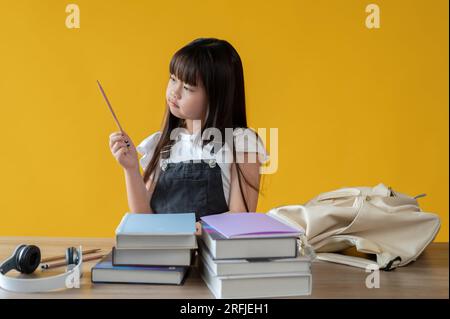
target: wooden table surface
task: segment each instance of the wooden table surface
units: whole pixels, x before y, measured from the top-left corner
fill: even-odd
[[[368,273],[363,269],[320,261],[315,261],[312,265],[312,278],[313,282],[312,295],[298,298],[443,298],[449,298],[448,259],[448,243],[433,243],[427,247],[418,260],[408,265],[389,272],[380,271],[380,288],[367,289],[365,284]],[[182,286],[166,285],[103,284],[92,284],[90,280],[90,269],[98,261],[88,261],[83,263],[83,275],[80,288],[62,290],[54,292],[21,294],[8,292],[0,288],[0,299],[11,298],[134,298],[158,298],[203,299],[214,298],[200,277],[196,267],[192,267],[186,280]],[[114,238],[61,238],[39,237],[0,237],[0,260],[2,261],[11,255],[15,247],[21,243],[39,245],[43,257],[64,254],[67,247],[83,245],[83,250],[93,248],[102,248],[105,253],[109,252],[114,244]],[[61,273],[64,268],[46,270],[48,275]],[[38,269],[36,277],[43,276]],[[12,271],[7,275],[13,275],[18,272]]]

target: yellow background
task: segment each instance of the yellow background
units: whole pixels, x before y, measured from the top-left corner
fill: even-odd
[[[128,209],[123,172],[111,154],[108,145],[108,135],[117,129],[95,83],[96,78],[102,82],[122,124],[136,145],[160,127],[164,110],[164,94],[168,76],[168,64],[173,52],[197,37],[217,37],[229,40],[240,53],[244,66],[250,127],[279,127],[279,167],[277,173],[266,177],[258,211],[266,211],[274,206],[302,203],[323,192],[346,186],[374,186],[381,182],[409,195],[428,193],[418,201],[424,211],[441,215],[442,227],[436,241],[448,241],[449,174],[448,167],[448,0],[418,1],[316,1],[118,1],[0,0],[0,96],[2,139],[1,147],[0,235],[69,236],[111,237],[122,216]],[[373,2],[381,8],[381,29],[365,28],[366,5]],[[81,29],[68,29],[65,25],[67,3],[77,3],[81,11]]]

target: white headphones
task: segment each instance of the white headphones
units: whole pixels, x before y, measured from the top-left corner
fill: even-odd
[[[22,274],[30,274],[34,272],[39,265],[41,260],[41,255],[40,250],[37,246],[31,245],[25,245],[23,244],[16,247],[12,256],[0,263],[0,287],[6,290],[14,292],[43,292],[67,288],[72,288],[79,283],[82,275],[82,252],[81,245],[77,250],[74,246],[66,249],[66,261],[67,265],[66,272],[62,274],[54,276],[34,279],[26,278],[17,278],[6,276],[7,272],[14,269],[18,271]]]

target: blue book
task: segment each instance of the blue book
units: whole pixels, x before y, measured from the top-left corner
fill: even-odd
[[[94,283],[134,283],[157,284],[172,284],[181,285],[189,267],[161,266],[114,266],[112,262],[112,257],[110,253],[97,263],[91,270],[91,281]]]
[[[167,249],[190,249],[197,248],[195,232],[196,232],[196,219],[194,213],[155,214],[144,214],[126,213],[116,230],[116,248],[130,248],[137,249],[141,248],[158,249],[166,248]]]

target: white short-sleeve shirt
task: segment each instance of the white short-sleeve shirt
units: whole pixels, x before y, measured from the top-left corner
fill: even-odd
[[[191,160],[209,160],[214,159],[221,169],[223,189],[227,205],[229,201],[231,178],[231,164],[233,161],[233,155],[230,145],[227,143],[217,151],[211,153],[212,147],[211,143],[202,148],[198,134],[188,134],[180,131],[177,136],[178,137],[171,149],[169,158],[170,162],[179,162]],[[233,135],[236,152],[237,162],[243,153],[255,153],[249,160],[254,160],[264,164],[269,158],[262,141],[251,128],[239,128],[232,131]],[[137,152],[142,155],[139,161],[143,171],[147,167],[153,155],[156,146],[161,136],[161,132],[157,131],[146,138],[136,147]]]

